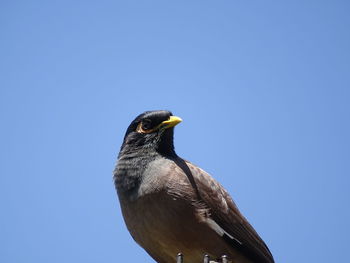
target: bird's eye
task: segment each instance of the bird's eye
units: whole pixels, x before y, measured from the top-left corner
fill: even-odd
[[[151,127],[151,121],[147,119],[143,121],[142,124],[142,129],[145,130],[149,130]]]
[[[154,131],[152,128],[152,124],[151,120],[147,119],[144,120],[138,124],[136,131],[139,133],[141,133],[145,134],[150,133]]]

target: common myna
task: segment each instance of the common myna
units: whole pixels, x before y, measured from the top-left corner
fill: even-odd
[[[183,159],[175,153],[173,141],[174,126],[181,122],[180,118],[172,115],[170,111],[148,111],[138,116],[129,126],[122,144],[114,174],[114,181],[126,225],[131,235],[136,242],[147,251],[154,260],[159,263],[175,263],[177,254],[181,252],[184,256],[186,263],[201,263],[206,253],[212,259],[220,261],[221,255],[226,255],[229,262],[240,263],[274,263],[273,257],[265,243],[240,212],[228,193],[218,182],[202,169]]]

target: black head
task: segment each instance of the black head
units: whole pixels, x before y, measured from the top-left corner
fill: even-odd
[[[179,117],[173,116],[170,111],[160,110],[162,111],[148,111],[141,114],[134,119],[129,126],[126,132],[120,154],[128,153],[137,151],[141,151],[145,152],[150,151],[155,151],[163,155],[168,156],[176,155],[174,150],[173,139],[174,126],[182,121]]]

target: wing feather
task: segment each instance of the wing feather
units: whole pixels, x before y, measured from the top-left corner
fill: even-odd
[[[208,208],[210,218],[229,235],[223,235],[224,239],[248,258],[257,263],[274,263],[273,257],[267,246],[254,229],[240,212],[236,205],[226,190],[212,177],[207,172],[187,161],[179,160],[175,163],[181,168],[188,178],[197,197],[197,201],[203,204]]]

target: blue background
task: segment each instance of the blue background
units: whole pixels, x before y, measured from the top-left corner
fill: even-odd
[[[112,172],[125,130],[134,117],[145,110],[168,109],[185,120],[176,128],[175,143],[178,154],[207,170],[227,188],[244,214],[268,244],[277,262],[347,262],[349,245],[350,157],[349,91],[350,85],[350,3],[345,1],[151,1],[1,1],[0,6],[0,142],[1,146],[0,187],[0,262],[15,263],[132,262],[152,262],[151,258],[132,240],[125,227],[112,181]]]

